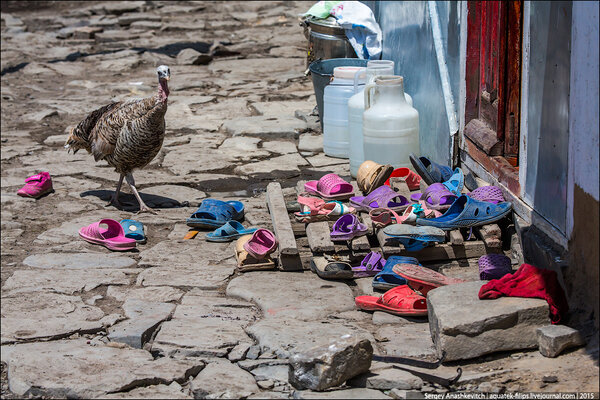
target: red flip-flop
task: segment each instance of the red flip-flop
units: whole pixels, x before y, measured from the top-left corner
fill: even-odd
[[[384,185],[390,186],[390,179],[397,177],[404,178],[410,191],[415,190],[420,188],[421,177],[417,174],[408,168],[402,167],[403,168],[398,168],[393,171],[390,176],[385,182]]]
[[[136,240],[125,237],[124,230],[120,223],[112,219],[103,219],[98,222],[93,223],[80,229],[79,234],[81,238],[93,244],[102,245],[110,250],[119,251],[125,251],[137,248],[136,247]],[[108,228],[104,228],[99,225],[106,225]]]
[[[420,265],[412,264],[397,264],[392,267],[393,272],[406,279],[409,286],[414,290],[419,291],[424,297],[431,290],[438,287],[453,284],[465,282],[464,280],[448,277],[433,270]]]
[[[360,309],[370,311],[382,311],[401,316],[427,316],[427,307],[425,297],[415,293],[408,285],[400,285],[389,290],[379,297],[373,296],[359,296],[355,298],[355,304]]]

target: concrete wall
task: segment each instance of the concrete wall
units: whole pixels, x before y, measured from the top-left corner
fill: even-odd
[[[582,320],[588,319],[592,312],[598,329],[599,311],[599,229],[599,124],[598,119],[599,99],[599,53],[598,49],[599,37],[599,2],[574,2],[572,13],[570,95],[569,120],[569,160],[568,164],[567,233],[569,240],[569,266],[564,276],[574,313]]]

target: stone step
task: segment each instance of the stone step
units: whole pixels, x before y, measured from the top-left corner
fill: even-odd
[[[480,300],[478,296],[480,288],[486,281],[475,281],[439,287],[429,292],[427,296],[428,315],[431,335],[439,358],[445,352],[447,361],[473,358],[494,352],[534,348],[538,346],[536,330],[550,323],[548,302],[541,299],[509,297],[502,297],[492,300]]]

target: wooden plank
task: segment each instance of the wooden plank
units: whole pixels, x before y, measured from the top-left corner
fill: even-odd
[[[488,155],[495,156],[501,155],[503,150],[503,143],[498,140],[496,132],[489,128],[484,122],[479,119],[473,119],[466,125],[464,132],[465,136],[467,137]]]
[[[315,222],[306,224],[306,233],[311,251],[314,253],[335,252],[335,247],[332,241],[331,242],[329,225],[327,221],[323,221],[319,222]]]
[[[286,207],[281,186],[278,182],[270,182],[267,187],[267,204],[271,217],[271,219],[275,234],[279,243],[279,267],[286,271],[291,271],[302,270],[302,266],[294,234]]]
[[[490,252],[491,251],[495,253],[496,249],[487,248],[483,241],[472,241],[470,242],[465,242],[461,245],[453,245],[448,243],[431,246],[416,252],[408,252],[400,247],[395,247],[387,246],[384,250],[384,256],[394,255],[409,256],[417,258],[421,262],[438,261],[442,261],[459,259],[478,258]]]
[[[506,79],[505,125],[504,148],[504,156],[514,168],[518,165],[519,141],[520,109],[521,87],[521,71],[523,2],[519,1],[510,1],[507,5],[507,43],[511,44],[507,46]]]
[[[447,237],[449,241],[452,245],[462,245],[464,242],[464,240],[460,230],[456,229],[447,232]]]
[[[370,249],[370,244],[366,235],[352,239],[350,247],[353,252],[364,251],[369,251]]]

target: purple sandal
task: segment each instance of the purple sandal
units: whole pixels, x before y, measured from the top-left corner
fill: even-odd
[[[354,273],[353,279],[354,278],[369,277],[374,276],[382,270],[384,265],[386,261],[383,257],[380,252],[370,252],[362,261],[360,265],[351,269]]]
[[[475,189],[467,195],[476,200],[490,202],[494,204],[497,204],[501,202],[505,202],[505,200],[501,190],[496,186],[484,186]]]
[[[367,196],[356,196],[349,199],[350,204],[358,211],[364,211],[368,212],[375,208],[387,208],[396,212],[400,212],[407,208],[411,203],[406,198],[395,191],[388,186],[384,185],[376,189]],[[398,198],[401,202],[395,202],[391,200]]]
[[[416,193],[411,195],[411,199],[415,201],[424,200],[429,208],[436,210],[444,210],[449,208],[450,206],[458,197],[448,190],[448,188],[441,183],[434,183],[427,188],[423,193]]]
[[[359,236],[367,234],[368,230],[367,226],[359,221],[355,214],[346,214],[341,217],[334,223],[332,231],[330,235],[332,241],[347,241]]]
[[[504,275],[512,273],[512,270],[510,258],[502,254],[487,254],[482,256],[478,259],[478,263],[480,275],[480,280],[488,280],[499,279],[503,277]]]

